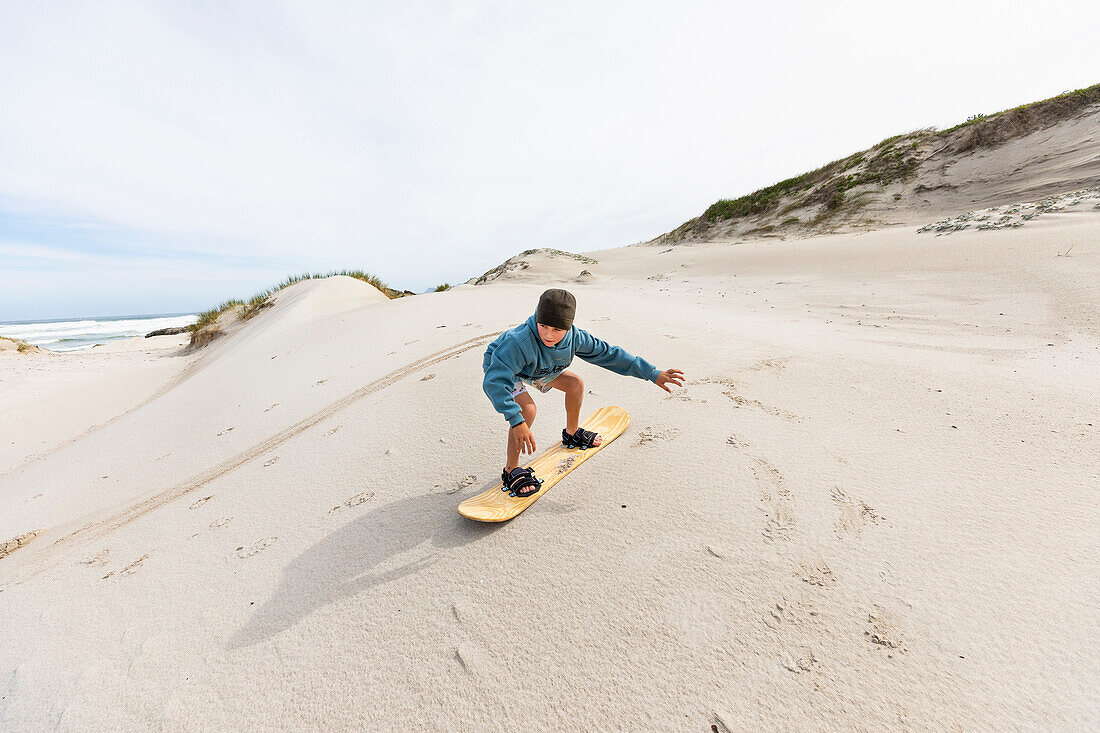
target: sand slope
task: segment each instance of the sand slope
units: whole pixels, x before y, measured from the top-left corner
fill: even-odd
[[[179,336],[163,336],[150,339],[138,338],[96,347],[81,352],[59,353],[37,348],[29,354],[17,354],[14,348],[0,352],[0,413],[5,416],[5,440],[0,440],[0,477],[5,476],[108,423],[168,388],[187,365],[187,359],[180,358],[179,351],[188,338]],[[0,348],[13,342],[0,339]],[[53,405],[54,409],[43,409],[43,405]]]
[[[892,137],[854,155],[744,196],[745,192],[735,195],[740,202],[736,207],[712,209],[650,242],[660,247],[687,241],[718,241],[749,237],[795,237],[831,232],[877,229],[893,225],[920,224],[973,209],[1031,201],[1100,185],[1100,104],[1083,102],[1100,99],[1100,87],[1092,87],[1074,101],[1056,98],[941,132],[921,130]]]
[[[586,254],[595,264],[546,255],[485,285],[388,301],[367,284],[340,278],[296,283],[242,329],[188,358],[183,378],[149,403],[0,479],[0,540],[41,531],[0,563],[0,729],[508,729],[623,730],[1094,728],[1100,723],[1097,595],[1100,375],[1100,213],[1083,210],[1044,217],[1015,230],[917,234],[914,228],[781,242],[627,248]],[[688,383],[670,395],[647,383],[574,362],[587,387],[585,410],[616,403],[632,412],[628,432],[511,523],[490,526],[461,519],[454,507],[498,480],[506,428],[481,391],[481,353],[499,331],[523,321],[550,284],[568,286],[579,299],[578,325],[663,367],[685,369]],[[565,420],[562,399],[536,394],[539,448],[555,440]],[[66,405],[46,399],[41,411],[61,415]]]

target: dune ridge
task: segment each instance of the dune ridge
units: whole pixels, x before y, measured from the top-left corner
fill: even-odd
[[[978,115],[948,130],[923,129],[887,138],[873,147],[741,197],[717,201],[706,212],[646,244],[665,246],[682,242],[725,240],[740,237],[785,237],[913,224],[925,220],[958,214],[967,209],[1004,206],[1023,201],[1032,201],[1100,184],[1100,84],[991,115]]]

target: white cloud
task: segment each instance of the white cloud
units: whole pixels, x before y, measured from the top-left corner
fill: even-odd
[[[113,231],[131,231],[159,249],[297,264],[300,268],[363,267],[411,289],[468,277],[531,245],[580,250],[632,243],[672,228],[715,201],[799,173],[906,129],[955,121],[1096,82],[1093,32],[1100,19],[1095,3],[1063,4],[1057,12],[1019,3],[924,3],[919,9],[876,2],[753,4],[718,3],[330,3],[313,1],[256,4],[34,3],[4,8],[0,37],[0,93],[0,217],[76,219]]]
[[[13,266],[15,260],[38,262],[42,261],[51,262],[74,262],[87,261],[91,259],[90,255],[61,248],[31,243],[0,240],[0,255],[9,266]]]

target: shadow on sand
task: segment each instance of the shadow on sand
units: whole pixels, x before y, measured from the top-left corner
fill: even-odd
[[[432,493],[394,502],[380,507],[352,521],[328,536],[295,559],[285,568],[282,580],[270,599],[257,609],[253,617],[226,642],[229,648],[247,647],[265,640],[291,627],[317,609],[375,586],[418,572],[434,563],[442,550],[461,546],[488,536],[502,525],[473,522],[456,513],[457,495]],[[436,552],[399,566],[375,572],[370,570],[429,541]]]

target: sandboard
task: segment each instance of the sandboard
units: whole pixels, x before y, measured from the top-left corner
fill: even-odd
[[[513,497],[503,489],[503,483],[498,482],[495,487],[463,501],[458,508],[459,513],[468,518],[485,522],[501,522],[509,520],[522,512],[579,465],[610,444],[625,430],[629,423],[629,414],[620,407],[609,406],[598,409],[579,425],[585,429],[596,432],[602,437],[603,441],[599,446],[587,449],[565,448],[560,439],[528,465],[534,469],[536,477],[544,482],[538,492],[526,497]]]

